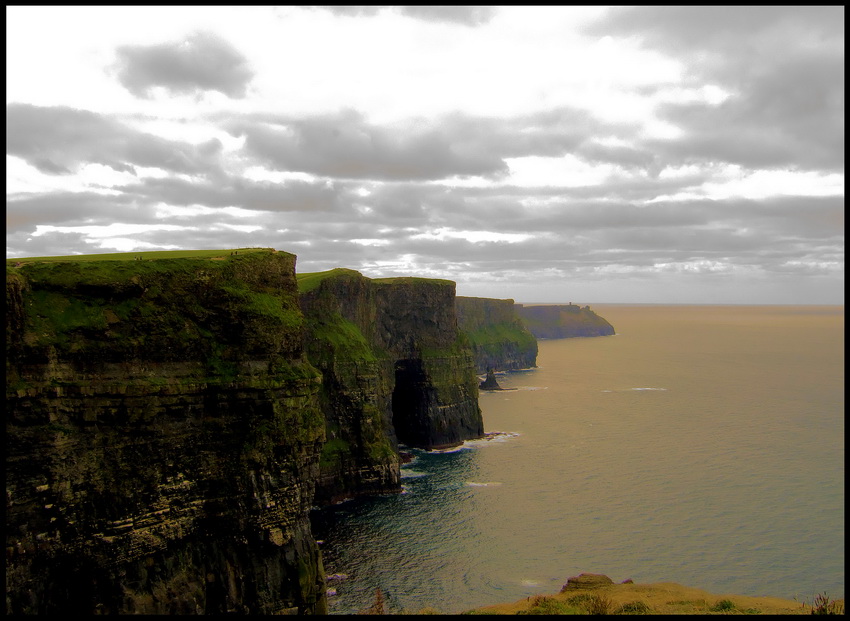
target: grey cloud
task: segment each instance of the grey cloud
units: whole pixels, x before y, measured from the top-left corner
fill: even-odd
[[[723,104],[673,104],[662,107],[659,115],[685,132],[680,139],[648,142],[643,146],[657,153],[664,162],[687,160],[697,162],[725,161],[753,168],[762,167],[844,171],[844,7],[778,6],[755,6],[751,7],[637,7],[612,9],[587,28],[587,34],[638,37],[645,46],[673,55],[684,63],[687,80],[694,87],[713,83],[731,94]]]
[[[559,107],[550,110],[507,118],[475,117],[459,114],[448,115],[438,120],[439,127],[459,144],[478,151],[498,153],[500,157],[547,156],[555,157],[574,152],[586,141],[601,133],[624,130],[620,126],[604,124],[586,110],[566,107]]]
[[[590,136],[600,125],[588,112],[562,108],[526,116],[503,119],[452,114],[435,120],[411,119],[404,123],[384,126],[370,124],[358,113],[350,110],[334,115],[303,119],[260,115],[233,121],[222,120],[229,133],[246,137],[245,149],[252,156],[276,169],[352,179],[397,180],[427,180],[458,176],[480,176],[497,179],[509,171],[504,158],[528,156],[560,156],[573,150]]]
[[[169,140],[141,132],[108,117],[91,112],[62,106],[44,107],[18,103],[7,104],[6,117],[6,154],[20,157],[45,174],[69,174],[82,165],[89,163],[100,164],[121,172],[135,173],[134,166],[155,167],[178,173],[197,174],[217,170],[222,144],[216,139],[197,145]]]
[[[368,125],[357,113],[348,112],[335,117],[324,117],[290,121],[277,124],[235,122],[230,124],[230,132],[247,137],[245,147],[248,152],[280,170],[305,172],[320,175],[347,178],[392,179],[430,179],[453,175],[479,175],[492,176],[507,173],[507,168],[500,158],[491,154],[471,152],[453,143],[449,137],[434,129],[413,130],[403,133],[393,131],[389,128]]]
[[[153,87],[162,87],[175,94],[183,94],[201,91],[218,91],[232,98],[242,98],[246,96],[247,87],[254,75],[246,58],[227,42],[213,33],[197,32],[180,41],[148,46],[120,46],[116,51],[118,58],[116,70],[117,77],[121,84],[137,97],[150,97]]]
[[[152,213],[134,207],[132,197],[125,195],[106,195],[93,192],[57,192],[48,194],[22,195],[7,196],[6,209],[6,220],[7,232],[22,230],[33,231],[36,225],[71,226],[80,226],[93,223],[110,223],[120,219],[125,222],[139,222],[150,221]]]
[[[522,265],[543,269],[549,262],[571,269],[591,265],[602,266],[614,263],[651,267],[657,264],[705,261],[748,266],[769,270],[788,261],[812,261],[807,255],[814,253],[821,262],[834,260],[835,252],[843,252],[843,197],[787,197],[758,200],[739,199],[659,202],[640,206],[625,202],[614,203],[592,200],[555,202],[542,207],[525,207],[509,198],[500,198],[496,210],[481,190],[461,197],[468,188],[445,193],[427,185],[417,193],[415,184],[401,184],[385,196],[380,196],[384,188],[377,188],[371,197],[378,206],[395,193],[405,195],[418,205],[428,204],[413,232],[443,228],[531,234],[531,239],[517,243],[495,242],[473,243],[466,239],[418,237],[404,228],[405,220],[386,232],[357,235],[385,239],[391,244],[359,251],[356,255],[388,260],[401,254],[416,254],[423,265],[446,262],[490,264],[492,268]],[[377,215],[374,222],[391,223]]]
[[[814,31],[835,39],[844,37],[844,8],[840,6],[773,6],[677,6],[616,7],[608,10],[602,17],[586,26],[586,33],[597,36],[614,35],[639,36],[651,46],[678,52],[691,50],[720,49],[754,50],[754,39],[765,31],[790,29],[802,33]]]
[[[511,187],[469,188],[413,183],[399,183],[373,187],[370,195],[356,201],[374,211],[361,217],[377,224],[385,223],[397,226],[429,226],[433,228],[447,227],[460,230],[484,230],[507,233],[520,232],[539,234],[568,227],[575,230],[625,226],[667,227],[700,224],[708,221],[710,208],[693,208],[681,203],[658,202],[644,205],[610,195],[606,184],[594,187],[598,197],[587,187],[585,195],[577,195],[569,189],[536,193],[534,188]]]
[[[17,231],[7,233],[6,242],[6,253],[8,258],[48,256],[62,256],[76,254],[89,254],[101,252],[100,248],[93,248],[86,235],[78,232],[58,232],[54,231],[43,234],[37,237],[32,237],[31,232]]]
[[[724,161],[752,168],[782,168],[844,172],[844,65],[843,58],[814,53],[796,55],[774,71],[751,76],[741,93],[716,106],[701,104],[670,104],[660,108],[660,116],[683,130],[685,134],[681,139],[648,141],[646,145],[668,161],[703,162]]]
[[[656,175],[660,167],[656,156],[650,151],[646,149],[640,149],[629,146],[607,145],[592,141],[588,141],[582,144],[575,152],[576,156],[590,163],[607,163],[614,164],[626,169],[635,169],[652,170]]]
[[[340,189],[333,183],[290,180],[284,183],[277,183],[222,176],[212,180],[200,180],[190,181],[178,178],[146,178],[135,184],[124,186],[123,190],[129,194],[151,203],[162,202],[169,205],[182,206],[199,205],[207,207],[222,207],[233,206],[251,210],[276,211],[328,212],[338,208]]]

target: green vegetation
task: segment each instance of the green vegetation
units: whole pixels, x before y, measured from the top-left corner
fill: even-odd
[[[296,278],[298,285],[298,289],[301,294],[306,293],[315,289],[323,282],[328,279],[346,276],[362,278],[362,275],[357,271],[345,268],[336,268],[331,270],[320,272],[306,273],[296,274]]]
[[[7,258],[7,266],[19,263],[48,262],[87,262],[110,261],[136,261],[140,256],[143,261],[151,260],[187,258],[219,258],[229,256],[234,253],[276,252],[270,248],[238,248],[234,249],[151,251],[76,255],[37,257]]]
[[[666,614],[683,615],[726,615],[825,614],[844,614],[844,600],[831,601],[826,594],[816,597],[813,605],[804,604],[772,597],[759,597],[732,595],[717,596],[705,591],[672,583],[638,584],[628,581],[622,583],[580,588],[566,588],[553,595],[538,595],[509,603],[496,604],[468,611],[463,614],[603,614],[626,615]]]
[[[470,353],[468,337],[462,332],[458,331],[457,337],[448,347],[442,348],[424,344],[420,344],[418,348],[420,355],[423,360],[461,357]]]
[[[365,337],[357,326],[344,318],[339,313],[334,312],[320,318],[311,318],[310,324],[312,337],[327,344],[335,356],[342,354],[347,358],[362,361],[372,362],[376,361],[376,357]],[[313,346],[309,346],[310,351],[314,352],[317,348]],[[320,356],[322,352],[316,351]]]
[[[814,599],[812,607],[811,614],[816,615],[841,615],[845,614],[845,608],[843,600],[839,601],[831,600],[826,592],[822,594],[818,594]]]
[[[722,599],[709,609],[713,612],[721,612],[735,610],[736,608],[735,603],[728,599]]]
[[[303,321],[293,282],[294,255],[269,249],[220,250],[141,253],[157,260],[132,261],[132,254],[80,256],[70,260],[27,261],[16,268],[7,263],[7,299],[14,328],[7,332],[7,376],[10,360],[39,362],[52,357],[75,364],[114,363],[140,359],[155,362],[176,362],[198,364],[197,370],[183,377],[166,380],[156,373],[126,383],[164,386],[173,382],[229,384],[239,377],[257,388],[278,387],[293,381],[310,381],[318,375],[313,367],[293,365],[293,356],[299,357]],[[267,372],[256,376],[239,365],[246,360],[267,360]],[[28,387],[19,377],[13,362],[11,386],[18,392]]]
[[[519,350],[536,349],[536,338],[520,324],[511,324],[501,323],[485,325],[477,329],[465,332],[472,346],[480,349],[492,356],[498,355],[500,351],[503,351],[506,345],[512,345]]]
[[[628,602],[622,605],[613,612],[613,614],[650,614],[652,611],[650,607],[643,601],[634,601],[632,602]]]
[[[532,598],[530,607],[526,610],[518,612],[517,614],[536,615],[574,615],[587,614],[586,609],[571,604],[548,596],[537,595]]]
[[[449,280],[428,278],[416,277],[390,277],[388,278],[369,279],[374,283],[379,285],[386,284],[396,285],[403,284],[429,284],[435,286],[449,286],[456,287],[456,282]]]
[[[320,465],[322,469],[331,468],[335,468],[350,461],[352,452],[350,444],[342,438],[333,438],[327,440],[323,446],[320,458]]]

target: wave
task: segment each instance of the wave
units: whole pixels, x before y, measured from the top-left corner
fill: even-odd
[[[491,442],[495,442],[497,443],[504,442],[520,435],[518,432],[508,432],[496,431],[494,432],[489,432],[485,433],[484,437],[479,439],[469,440],[464,442],[464,447],[473,448],[484,445]]]
[[[424,471],[420,471],[409,468],[400,468],[400,476],[402,479],[423,477],[428,475],[429,473]]]
[[[509,432],[495,431],[493,432],[486,432],[483,437],[464,441],[461,445],[440,449],[433,449],[429,452],[433,454],[440,454],[453,453],[465,450],[470,450],[484,445],[491,442],[503,442],[520,435],[518,432]]]
[[[464,450],[468,450],[472,447],[466,445],[467,441],[462,444],[457,446],[441,449],[433,449],[428,452],[435,454],[446,454],[458,452]]]
[[[465,484],[471,487],[487,487],[498,486],[502,485],[502,482],[495,481],[491,482],[484,482],[466,481]]]

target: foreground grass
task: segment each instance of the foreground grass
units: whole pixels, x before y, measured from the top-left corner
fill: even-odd
[[[772,597],[755,597],[735,595],[715,595],[703,590],[687,587],[674,583],[656,583],[644,584],[624,583],[580,588],[572,587],[554,595],[536,595],[514,602],[476,608],[460,613],[466,615],[700,615],[767,615],[844,614],[844,600],[833,600],[825,593],[815,596],[812,604]],[[373,604],[357,613],[363,615],[442,615],[443,611],[430,607],[417,610],[390,610],[381,591],[378,587]]]
[[[734,614],[765,615],[792,614],[844,614],[844,600],[832,601],[825,594],[814,598],[814,604],[806,604],[792,600],[770,597],[755,597],[736,595],[716,595],[703,590],[672,583],[658,583],[640,584],[630,583],[609,585],[590,589],[575,588],[557,594],[532,596],[515,602],[482,607],[467,611],[463,614],[655,614],[681,614],[704,615]]]

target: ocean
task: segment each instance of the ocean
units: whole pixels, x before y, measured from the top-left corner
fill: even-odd
[[[615,326],[615,336],[539,341],[538,368],[497,375],[502,387],[516,390],[480,394],[485,430],[496,435],[447,452],[412,451],[416,458],[402,468],[405,493],[353,500],[312,512],[314,533],[321,542],[333,614],[353,614],[371,604],[379,587],[390,610],[416,612],[428,606],[446,614],[559,590],[569,577],[585,572],[606,574],[615,581],[674,582],[720,594],[771,596],[809,601],[824,591],[833,599],[844,598],[844,306],[673,306],[597,304],[591,307]]]

